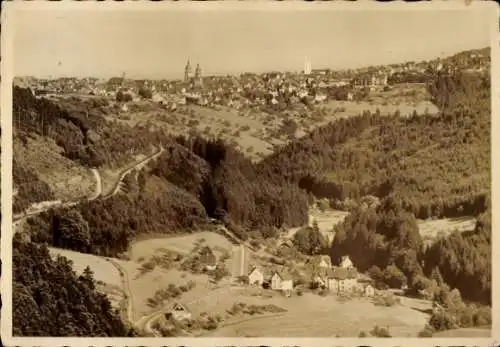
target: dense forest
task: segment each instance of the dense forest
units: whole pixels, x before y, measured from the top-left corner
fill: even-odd
[[[373,279],[381,286],[387,285],[396,288],[406,285],[412,290],[429,290],[432,283],[423,281],[421,277],[432,278],[435,271],[439,272],[440,278],[452,288],[458,289],[464,299],[484,304],[491,304],[491,209],[482,214],[478,220],[474,231],[462,233],[456,232],[440,238],[427,249],[423,245],[414,215],[404,210],[399,203],[389,198],[376,208],[355,208],[343,223],[335,227],[336,235],[330,250],[330,254],[334,263],[338,263],[343,255],[349,255],[358,269],[363,272],[368,271]]]
[[[106,121],[105,116],[109,113],[108,102],[104,99],[82,99],[75,97],[55,101],[45,98],[38,98],[34,96],[30,89],[13,86],[13,128],[21,135],[31,132],[52,138],[58,145],[64,149],[64,155],[87,167],[99,167],[103,165],[123,165],[128,162],[133,154],[150,152],[151,146],[158,146],[166,135],[159,131],[154,132],[145,126],[136,126],[132,127],[116,121]]]
[[[440,74],[429,88],[435,102],[443,110],[440,116],[424,115],[405,118],[398,115],[386,116],[367,112],[357,117],[342,119],[314,131],[309,135],[280,149],[260,163],[260,170],[277,182],[285,181],[298,184],[318,197],[325,197],[333,200],[358,199],[366,195],[372,195],[382,198],[390,196],[401,201],[405,209],[412,212],[419,218],[477,215],[485,210],[491,180],[490,165],[490,98],[489,77],[475,74],[458,74],[452,75]]]
[[[20,242],[19,237],[14,237],[13,246],[13,336],[81,336],[106,337],[133,336],[134,332],[125,326],[118,314],[114,312],[107,297],[95,291],[95,281],[91,272],[88,268],[81,276],[77,276],[73,270],[70,261],[62,256],[54,260],[51,258],[47,247],[30,242]]]

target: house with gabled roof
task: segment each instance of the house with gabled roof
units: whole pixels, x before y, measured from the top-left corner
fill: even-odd
[[[356,287],[357,279],[357,270],[354,268],[349,268],[335,267],[327,272],[327,278],[326,285],[329,290],[335,293],[349,293],[354,291]]]
[[[172,318],[178,321],[187,320],[191,319],[191,314],[185,305],[180,304],[182,303],[175,302],[172,306],[171,308],[165,315],[167,319]]]
[[[346,269],[354,268],[354,267],[353,263],[348,255],[345,255],[341,257],[340,267]]]
[[[248,274],[249,284],[254,285],[258,285],[262,286],[264,282],[264,274],[259,267],[255,266],[254,266]]]
[[[271,289],[275,290],[286,291],[292,291],[293,289],[293,278],[291,274],[286,271],[274,271],[271,277]]]

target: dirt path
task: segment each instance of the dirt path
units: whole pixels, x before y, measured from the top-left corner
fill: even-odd
[[[126,301],[127,312],[127,320],[133,325],[133,308],[134,306],[132,292],[130,286],[130,280],[128,272],[117,262],[110,258],[106,258],[112,265],[116,267],[119,272],[121,276],[122,287],[124,292],[125,296],[124,300]]]
[[[104,197],[106,199],[118,193],[125,177],[125,176],[131,172],[135,169],[139,170],[152,160],[157,158],[158,157],[164,152],[164,148],[160,146],[160,148],[157,152],[150,155],[140,161],[132,166],[126,169],[120,174],[119,178],[115,184],[113,189],[112,192]]]
[[[102,180],[99,171],[96,169],[91,169],[96,181],[96,186],[94,195],[89,198],[89,200],[94,200],[98,198],[102,193]]]

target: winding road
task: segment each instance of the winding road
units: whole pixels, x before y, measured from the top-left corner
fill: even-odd
[[[14,230],[19,225],[24,218],[31,216],[37,215],[57,206],[68,207],[76,206],[82,202],[82,198],[78,200],[69,202],[55,201],[40,202],[41,207],[33,210],[29,210],[33,207],[28,208],[24,213],[14,214],[12,218],[13,220]],[[148,163],[159,156],[164,152],[164,148],[161,146],[159,150],[136,163],[124,170],[120,175],[111,193],[102,198],[108,198],[118,193],[126,175],[135,169],[141,169]],[[102,179],[97,169],[91,169],[96,181],[96,186],[94,194],[86,199],[86,201],[90,201],[95,200],[102,196]]]
[[[22,224],[26,219],[28,217],[40,214],[57,206],[68,207],[76,206],[82,202],[81,198],[80,200],[64,203],[61,201],[56,201],[41,203],[41,207],[37,209],[28,208],[24,213],[16,214],[12,216],[13,222],[13,228],[14,234],[23,228],[21,228]],[[111,194],[110,194],[103,198],[108,198],[116,194],[120,191],[120,187],[126,175],[135,169],[141,169],[152,160],[157,158],[164,152],[164,148],[161,145],[159,150],[136,163],[123,171],[120,175]],[[123,289],[127,303],[127,314],[129,322],[133,322],[133,298],[131,294],[129,277],[127,272],[115,261],[108,259],[123,275],[122,277]],[[102,196],[102,180],[98,170],[94,168],[95,169],[91,169],[96,181],[96,186],[94,194],[86,199],[86,201],[90,201],[95,200]]]

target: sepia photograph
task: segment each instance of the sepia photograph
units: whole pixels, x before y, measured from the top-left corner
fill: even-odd
[[[498,45],[498,15],[493,4],[453,6],[326,6],[227,3],[209,4],[107,4],[101,3],[44,4],[9,2],[2,13],[2,172],[2,342],[29,337],[320,338],[492,338],[492,83],[492,61]]]

